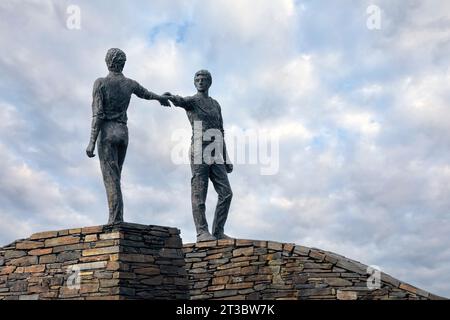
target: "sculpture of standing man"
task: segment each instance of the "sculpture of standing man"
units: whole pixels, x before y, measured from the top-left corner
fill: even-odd
[[[94,151],[98,137],[98,154],[109,206],[109,224],[117,223],[123,221],[123,202],[121,188],[121,173],[126,154],[128,143],[127,112],[132,93],[140,98],[150,100],[158,100],[162,106],[170,106],[167,97],[160,96],[149,91],[143,87],[136,81],[126,78],[122,73],[126,60],[126,55],[121,49],[113,48],[108,51],[105,60],[110,73],[104,78],[99,78],[94,82],[92,109],[93,115],[90,141],[86,150],[87,156],[91,158],[95,156]]]
[[[219,239],[229,239],[224,233],[224,228],[233,195],[227,174],[233,172],[233,166],[229,161],[224,138],[223,120],[219,103],[209,96],[209,89],[212,83],[212,78],[210,72],[206,70],[200,70],[195,74],[194,81],[197,91],[196,95],[189,97],[174,96],[169,93],[164,94],[174,105],[185,109],[193,130],[191,149],[191,169],[192,173],[191,190],[192,210],[197,233],[197,242]],[[218,202],[216,207],[213,225],[211,234],[208,229],[208,225],[205,214],[206,209],[205,205],[208,187],[209,178],[218,194]],[[217,148],[211,148],[211,137],[215,138],[213,143]]]

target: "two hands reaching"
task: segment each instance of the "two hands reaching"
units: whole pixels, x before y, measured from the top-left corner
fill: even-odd
[[[169,101],[175,97],[169,92],[165,92],[161,97],[159,100],[160,104],[165,107],[171,107],[170,103]]]
[[[159,96],[158,100],[162,106],[167,107],[171,107],[170,101],[171,102],[172,102],[176,101],[179,96],[173,96],[170,92],[166,92],[162,94],[164,95]],[[89,158],[91,158],[95,157],[95,153],[94,152],[95,148],[95,144],[91,141],[86,149],[86,153]],[[228,174],[233,172],[233,164],[229,163],[225,163],[225,167]]]

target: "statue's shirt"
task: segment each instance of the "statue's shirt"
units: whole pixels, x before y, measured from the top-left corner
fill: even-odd
[[[108,121],[114,121],[126,124],[128,119],[127,116],[127,111],[132,94],[134,94],[141,98],[150,100],[156,95],[143,87],[139,83],[134,80],[126,78],[122,73],[114,72],[110,72],[108,76],[104,78],[100,78],[95,81],[93,91],[93,99],[92,108],[94,117]]]
[[[192,127],[193,133],[192,142],[194,138],[194,128],[195,122],[201,122],[202,130],[202,137],[206,130],[213,129],[220,130],[223,136],[224,132],[223,125],[223,121],[221,112],[221,108],[218,102],[211,97],[205,98],[198,94],[190,97],[183,97],[185,98],[178,97],[174,104],[185,109],[189,120]],[[204,141],[204,145],[208,143]]]

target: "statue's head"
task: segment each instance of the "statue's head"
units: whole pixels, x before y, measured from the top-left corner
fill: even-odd
[[[106,63],[109,71],[118,72],[122,72],[123,69],[126,61],[126,54],[121,50],[117,48],[112,48],[110,49],[109,49],[106,55],[105,60]]]
[[[210,72],[206,70],[201,70],[197,72],[196,73],[194,79],[194,83],[198,91],[201,92],[207,91],[210,87],[212,83],[212,77]]]

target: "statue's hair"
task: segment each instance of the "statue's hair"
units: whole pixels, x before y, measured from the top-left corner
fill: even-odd
[[[212,78],[211,73],[207,70],[203,69],[198,71],[195,73],[194,80],[197,76],[202,75],[208,76],[207,77],[211,84],[212,80]]]
[[[112,71],[116,71],[120,72],[123,70],[126,60],[126,54],[121,50],[117,48],[112,48],[108,50],[108,51],[105,58],[105,61],[109,70]]]

